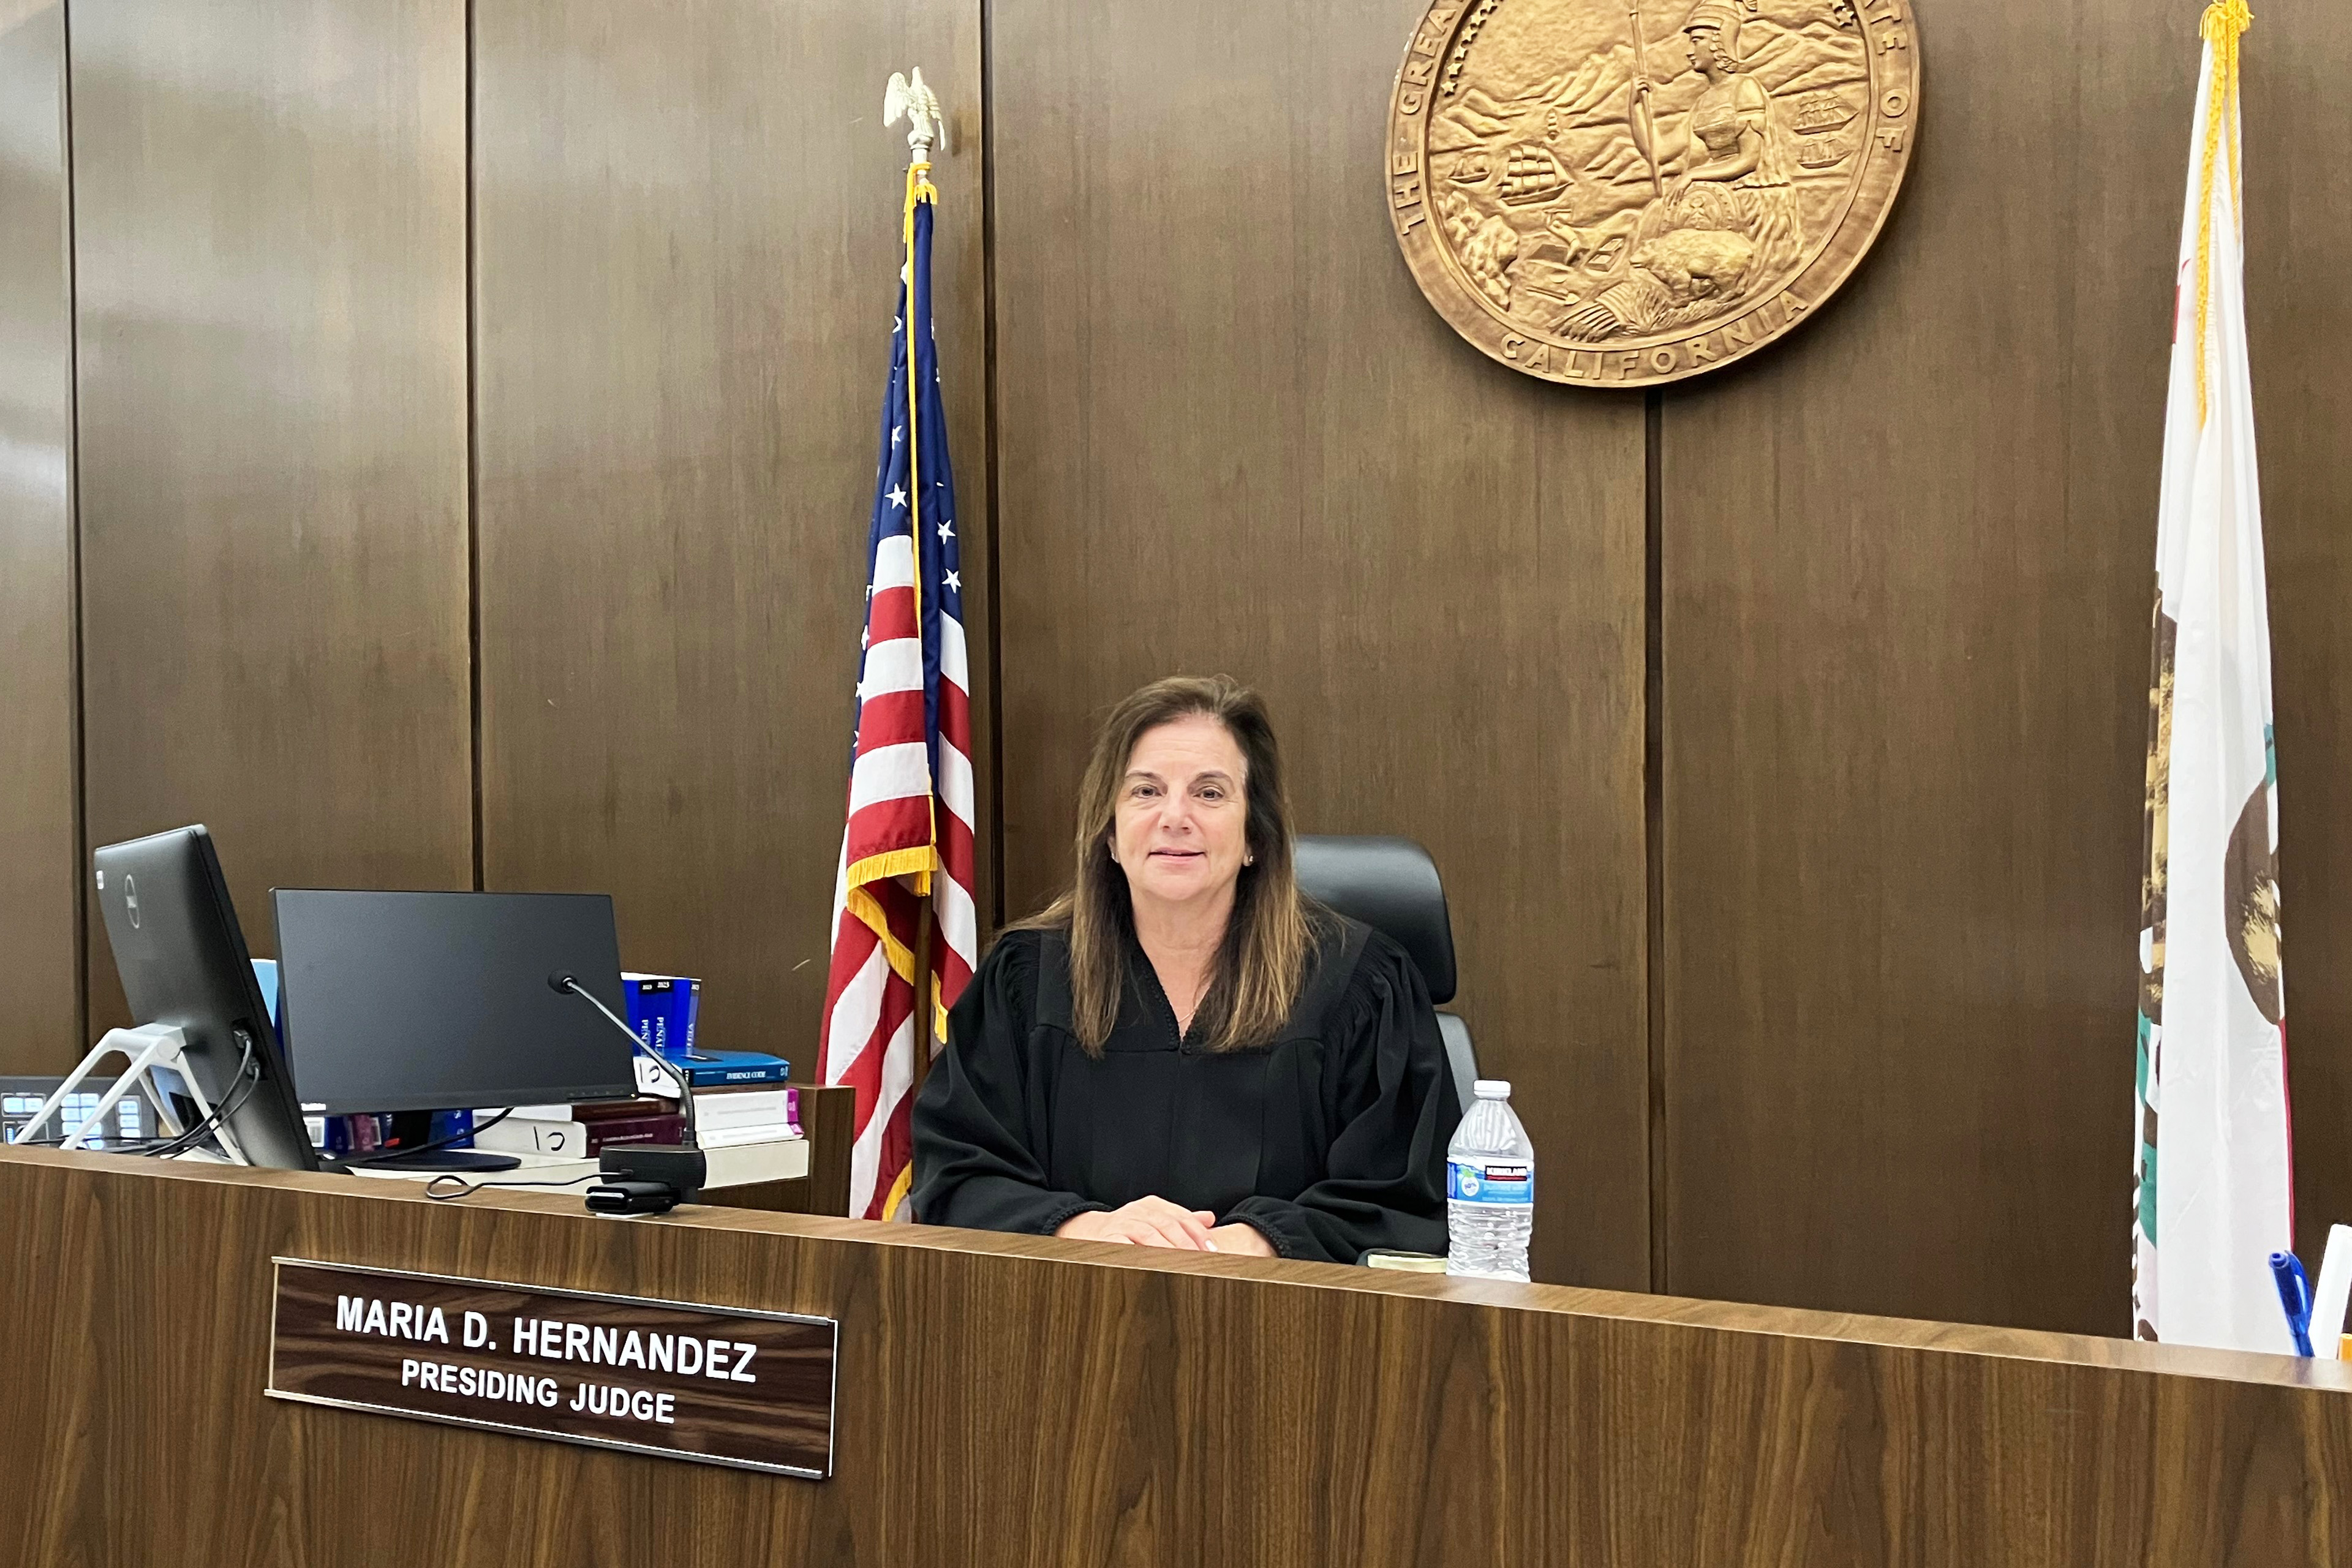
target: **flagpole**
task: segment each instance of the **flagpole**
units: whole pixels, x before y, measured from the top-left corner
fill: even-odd
[[[908,121],[908,160],[902,222],[902,278],[908,304],[902,329],[906,337],[909,519],[915,562],[914,593],[917,625],[921,627],[924,593],[921,454],[919,430],[919,351],[916,336],[915,224],[917,206],[937,195],[928,178],[930,150],[935,141],[944,149],[946,138],[940,100],[917,66],[906,76],[894,72],[885,89],[885,126],[894,126],[902,112]],[[932,1022],[935,1002],[919,981],[930,974],[928,967],[919,964],[918,1008],[924,1020],[922,1032],[928,1047],[935,1042]],[[932,875],[928,871],[918,878],[917,891],[928,899],[933,890]],[[936,791],[929,803],[935,863],[938,838]],[[929,1048],[919,1054],[919,1062],[928,1063]]]
[[[919,423],[919,350],[915,317],[915,220],[918,205],[937,195],[928,180],[929,151],[935,140],[945,144],[938,95],[925,83],[919,65],[908,76],[894,72],[885,90],[885,126],[893,126],[903,112],[909,123],[908,144],[909,152],[902,226],[902,278],[907,302],[902,329],[906,343],[907,373],[909,521],[915,564],[914,603],[918,627],[921,627],[924,591],[922,568],[923,539]],[[919,985],[918,1009],[925,1015],[924,1035],[930,1038],[929,1001]],[[928,898],[933,889],[930,871],[918,875],[916,892]],[[937,808],[935,793],[931,804],[931,839],[936,862]]]
[[[935,141],[944,147],[945,135],[939,100],[917,66],[907,75],[893,73],[886,88],[885,127],[895,125],[902,113],[908,120],[908,160],[902,219],[902,277],[907,306],[902,321],[907,366],[907,428],[910,538],[914,559],[914,599],[919,637],[922,621],[924,531],[920,433],[920,356],[916,321],[916,217],[918,206],[937,195],[928,180],[929,153]],[[913,1052],[909,1097],[919,1089],[938,1045],[933,1020],[938,1008],[935,961],[936,921],[932,900],[940,870],[937,788],[927,801],[931,821],[932,868],[916,878],[919,905],[914,971],[915,1007],[922,1047]],[[898,1217],[912,1165],[899,1174],[898,1184],[888,1196],[885,1217]]]

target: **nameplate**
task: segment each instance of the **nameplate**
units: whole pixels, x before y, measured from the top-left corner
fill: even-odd
[[[837,1324],[830,1320],[278,1258],[268,1394],[270,1397],[811,1479],[830,1476]]]

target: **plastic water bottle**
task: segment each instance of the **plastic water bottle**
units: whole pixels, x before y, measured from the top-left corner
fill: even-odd
[[[1503,1080],[1477,1080],[1473,1101],[1448,1150],[1448,1248],[1447,1275],[1528,1280],[1528,1251],[1533,1221],[1534,1159],[1531,1142],[1509,1105],[1510,1084]]]

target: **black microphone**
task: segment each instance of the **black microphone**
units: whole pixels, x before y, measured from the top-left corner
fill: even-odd
[[[636,1033],[568,972],[554,971],[547,978],[551,990],[583,998],[628,1039],[635,1054],[641,1054],[673,1079],[677,1088],[684,1125],[684,1147],[698,1147],[696,1111],[689,1081],[686,1074],[665,1058],[650,1049]]]
[[[698,1145],[694,1100],[688,1075],[646,1045],[639,1036],[568,972],[555,971],[547,977],[551,989],[584,999],[628,1039],[634,1053],[645,1055],[677,1083],[684,1130],[680,1145],[630,1144],[604,1148],[599,1154],[600,1173],[608,1180],[588,1189],[587,1204],[592,1211],[612,1214],[662,1213],[675,1203],[694,1203],[707,1179],[707,1157]]]

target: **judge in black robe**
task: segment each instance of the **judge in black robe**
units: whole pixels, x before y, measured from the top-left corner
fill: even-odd
[[[1315,963],[1288,1025],[1267,1048],[1213,1054],[1179,1038],[1174,1015],[1140,949],[1132,946],[1120,1016],[1098,1058],[1083,1051],[1070,1024],[1067,938],[1055,931],[1013,931],[999,942],[950,1015],[950,1043],[927,1077],[915,1110],[916,1213],[925,1223],[1049,1235],[1076,1215],[1154,1195],[1258,1229],[1281,1257],[1353,1263],[1375,1247],[1442,1254],[1445,1247],[1444,1159],[1460,1109],[1424,982],[1400,946],[1360,923],[1326,913]]]
[[[1461,1110],[1423,977],[1391,939],[1302,899],[1291,874],[1291,835],[1271,730],[1257,698],[1229,682],[1178,680],[1149,686],[1119,706],[1103,726],[1081,795],[1076,888],[1049,911],[1005,934],[950,1010],[948,1043],[919,1092],[913,1114],[914,1211],[926,1223],[1352,1263],[1375,1247],[1438,1253],[1445,1247],[1444,1157]]]

